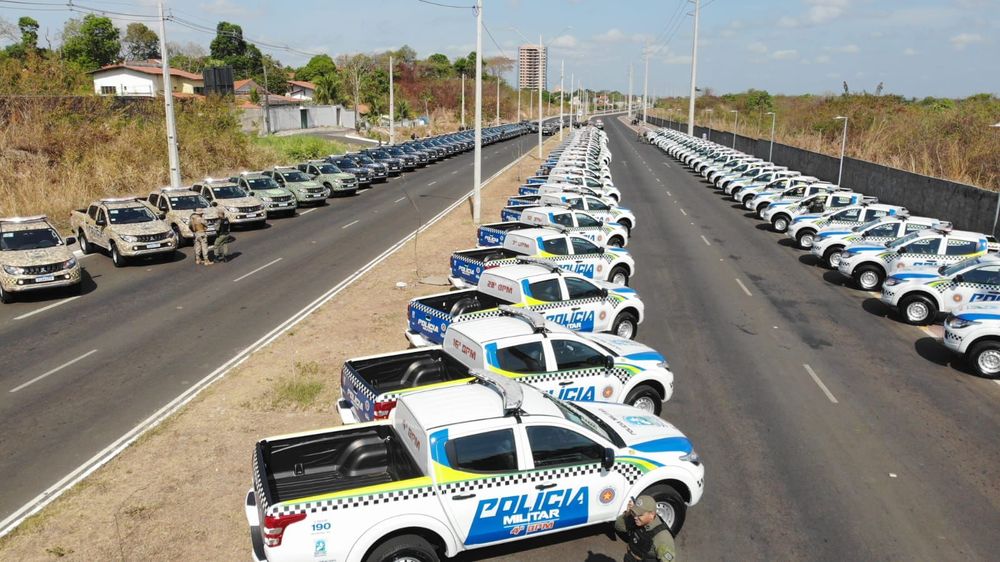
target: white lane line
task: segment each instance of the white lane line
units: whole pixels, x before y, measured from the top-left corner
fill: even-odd
[[[663,162],[663,163],[666,167],[671,168],[670,164],[666,162]]]
[[[662,183],[661,179],[660,178],[656,178],[656,180],[658,183]]]
[[[826,386],[811,367],[807,364],[803,364],[803,366],[807,372],[812,378],[814,381],[826,395],[827,397],[832,403],[836,404],[839,402],[836,398]]]
[[[74,296],[66,299],[61,300],[36,310],[14,317],[14,320],[21,320],[30,317],[34,315],[59,306],[63,305],[67,303],[75,300],[82,297],[78,296]]]
[[[97,352],[97,348],[86,353],[59,366],[20,385],[10,390],[9,393],[14,393],[34,383],[59,371],[78,362],[87,357]]]
[[[751,292],[749,290],[739,278],[734,279],[740,287],[745,293],[748,296],[753,296]]]
[[[1000,380],[994,380],[992,381],[998,385],[1000,385]]]
[[[672,193],[668,190],[667,192],[668,196],[672,197]]]
[[[394,199],[394,203],[397,203],[402,201],[406,199],[405,195],[404,197],[401,197],[395,200]]]
[[[359,219],[354,221],[343,226],[342,225],[342,229],[345,229],[359,222]]]
[[[682,208],[680,208],[680,212],[686,216],[687,216],[687,215],[686,211]]]
[[[234,279],[234,282],[237,282],[278,262],[284,259],[280,257],[262,266],[255,269],[244,275]]]
[[[432,181],[427,184],[428,186],[432,186],[436,184],[437,183],[436,179],[435,181]]]
[[[304,215],[312,212],[318,209],[316,207],[303,211],[298,214],[300,215]]]
[[[454,175],[458,173],[458,170],[456,170],[450,173],[453,175]]]
[[[879,298],[881,297],[881,293],[873,291],[867,291],[868,294],[874,297]]]
[[[701,239],[705,242],[706,245],[711,246],[711,244],[709,240],[703,235],[701,235]]]

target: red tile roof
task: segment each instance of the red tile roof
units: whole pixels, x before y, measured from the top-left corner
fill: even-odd
[[[95,73],[119,69],[126,69],[152,75],[162,75],[162,67],[149,64],[135,64],[124,63],[109,65],[90,72]],[[171,76],[175,76],[192,80],[203,80],[202,75],[189,72],[171,67],[170,72]]]
[[[297,86],[308,89],[315,90],[316,88],[315,84],[307,81],[303,81],[289,80],[288,83],[292,85]]]

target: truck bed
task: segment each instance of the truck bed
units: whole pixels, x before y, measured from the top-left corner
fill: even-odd
[[[480,249],[464,250],[453,253],[450,261],[452,276],[459,278],[471,285],[476,285],[481,274],[489,262],[517,257],[524,254],[498,247],[489,247]]]
[[[457,316],[496,308],[501,304],[511,304],[497,298],[474,289],[455,291],[412,300],[408,306],[408,325],[411,332],[419,335],[425,340],[433,344],[442,344],[444,333]]]
[[[485,247],[502,246],[507,232],[532,227],[516,221],[506,221],[504,222],[494,223],[481,225],[477,231],[477,241],[479,246]]]
[[[468,369],[440,349],[429,349],[416,352],[406,352],[368,359],[346,361],[344,370],[368,387],[377,395],[425,385],[456,380],[469,377]]]
[[[513,196],[508,198],[506,206],[513,207],[528,205],[537,205],[541,199],[541,195],[530,195],[528,196]]]
[[[303,436],[274,441],[259,441],[255,447],[254,461],[259,478],[265,487],[263,491],[269,505],[334,492],[423,476],[420,470],[390,425],[376,425]]]
[[[507,206],[502,209],[500,215],[501,221],[508,222],[515,222],[519,221],[523,210],[530,208],[537,207],[537,204],[532,204],[530,205],[525,205]]]

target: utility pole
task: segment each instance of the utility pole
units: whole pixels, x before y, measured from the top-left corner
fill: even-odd
[[[563,103],[565,95],[564,82],[564,61],[565,60],[561,61],[560,74],[560,114],[559,125],[560,141],[564,140],[563,139],[563,130],[564,120]]]
[[[516,65],[516,74],[515,78],[517,82],[517,111],[515,121],[519,123],[521,120],[521,93],[520,70],[520,52],[518,52],[518,59]]]
[[[496,77],[497,79],[497,90],[496,113],[496,124],[499,125],[500,123],[500,78],[499,73]]]
[[[165,18],[164,18],[162,1],[158,2],[160,22],[160,44],[162,77],[164,93],[167,134],[169,175],[171,187],[181,187],[181,180],[176,125],[172,100],[172,90],[166,44]]]
[[[461,107],[461,124],[463,129],[465,129],[465,74],[463,71],[462,75],[462,84]],[[428,118],[429,121],[429,115]]]
[[[390,115],[389,136],[389,144],[394,145],[394,134],[395,130],[394,115],[394,102],[393,79],[393,58],[391,54],[389,57],[389,111]]]
[[[529,95],[528,93],[529,101],[529,114],[528,116],[529,120],[534,118],[533,99],[534,99],[533,95],[530,91],[530,87],[529,90]]]
[[[473,223],[478,226],[481,222],[481,192],[482,154],[482,55],[482,19],[483,7],[482,0],[476,0],[477,31],[476,48],[476,73],[475,96],[474,168]]]
[[[266,62],[262,66],[264,78],[264,83],[263,88],[265,93],[264,98],[265,131],[267,135],[271,134],[270,116],[269,107],[269,95]],[[357,125],[357,104],[355,104],[355,122]]]
[[[700,0],[693,0],[695,5],[694,18],[694,28],[692,50],[691,82],[690,89],[687,135],[694,135],[695,117],[695,107],[697,64],[697,51],[700,5]]]
[[[571,91],[569,103],[569,113],[571,118],[570,120],[571,128],[573,122],[576,118],[573,101],[575,96],[575,72],[571,72]]]
[[[648,101],[647,96],[648,92],[649,62],[649,45],[647,44],[645,55],[644,87],[643,92],[643,124],[647,125],[647,111]]]
[[[541,34],[539,36],[539,72],[538,76],[539,82],[539,102],[538,107],[539,111],[538,128],[538,157],[540,161],[542,158],[542,132],[543,120],[542,97],[542,91],[545,86],[542,82],[542,78],[543,70],[541,66],[541,51],[544,47]]]

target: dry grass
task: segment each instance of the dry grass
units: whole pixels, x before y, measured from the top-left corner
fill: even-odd
[[[838,114],[849,117],[847,154],[851,157],[922,174],[978,186],[992,190],[1000,190],[1000,129],[991,127],[1000,117],[1000,98],[985,93],[960,100],[936,98],[909,100],[896,96],[851,95],[841,96],[778,96],[763,98],[760,92],[698,98],[698,125],[710,125],[714,130],[732,131],[733,120],[732,109],[739,109],[739,133],[758,138],[769,138],[771,117],[765,113],[773,109],[777,114],[775,141],[834,156],[839,156],[843,122],[834,119]],[[686,99],[667,99],[662,105],[683,109],[682,121],[686,121]],[[673,119],[682,113],[656,109],[651,114]],[[714,109],[711,114],[700,113],[707,108]]]

